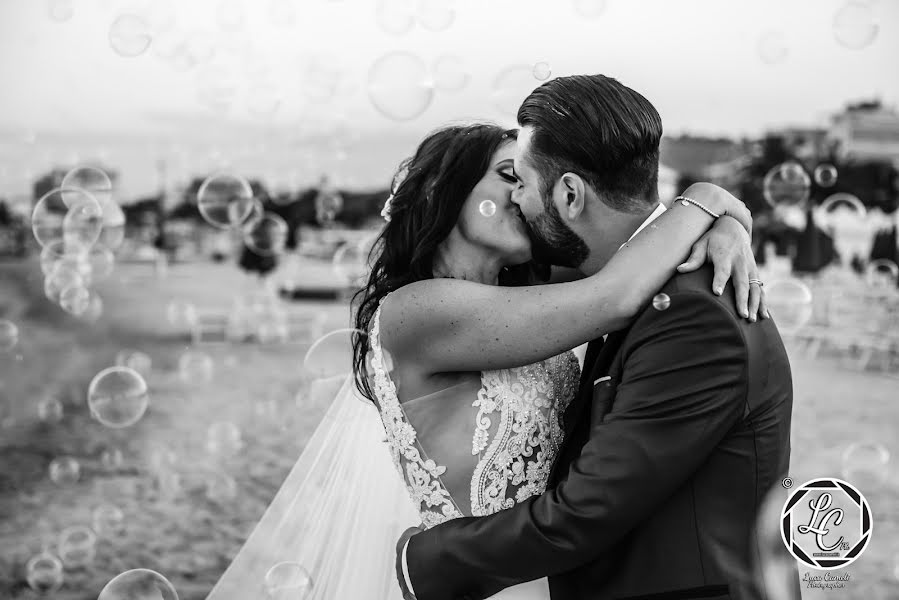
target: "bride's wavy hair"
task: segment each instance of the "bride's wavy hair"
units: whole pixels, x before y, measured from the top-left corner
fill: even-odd
[[[507,130],[489,123],[446,126],[430,133],[419,145],[414,155],[401,163],[395,175],[389,209],[389,219],[372,246],[368,259],[371,270],[366,284],[353,297],[354,321],[357,332],[353,336],[353,369],[356,386],[365,397],[377,404],[370,382],[367,360],[370,349],[369,336],[358,332],[368,332],[375,312],[382,298],[391,292],[413,282],[433,278],[433,262],[440,243],[445,240],[457,222],[463,205],[475,186],[489,169],[493,155],[503,144],[517,139],[517,130]],[[549,266],[533,261],[501,269],[499,285],[526,285],[549,279]]]

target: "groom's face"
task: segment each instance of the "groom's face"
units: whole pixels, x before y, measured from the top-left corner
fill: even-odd
[[[569,268],[577,268],[585,261],[589,254],[589,248],[581,237],[573,231],[560,214],[553,194],[556,187],[552,181],[547,192],[540,174],[530,153],[530,146],[533,129],[529,126],[521,129],[517,139],[517,146],[514,162],[514,170],[519,182],[512,194],[512,202],[518,205],[525,220],[532,245],[532,255],[535,260]]]

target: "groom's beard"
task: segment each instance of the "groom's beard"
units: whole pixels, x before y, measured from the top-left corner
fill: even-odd
[[[549,203],[544,212],[532,221],[527,221],[527,229],[532,245],[532,256],[535,261],[547,263],[558,266],[572,268],[577,268],[589,257],[589,249],[583,239],[579,236],[564,222],[553,204]]]

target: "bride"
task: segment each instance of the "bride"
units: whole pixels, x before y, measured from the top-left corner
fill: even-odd
[[[743,204],[716,186],[701,183],[689,189],[691,197],[723,215],[707,233],[708,216],[693,207],[669,210],[624,246],[597,275],[566,283],[536,285],[547,278],[548,268],[533,259],[530,231],[512,197],[518,182],[513,170],[516,132],[485,124],[446,127],[429,135],[402,167],[385,210],[386,223],[370,256],[371,271],[367,284],[356,296],[353,370],[273,502],[209,598],[277,597],[286,599],[401,598],[394,568],[394,544],[404,529],[419,522],[424,529],[453,518],[491,514],[543,492],[563,439],[561,417],[577,390],[581,370],[574,348],[627,325],[694,247],[687,270],[701,266],[693,257],[707,256],[737,282],[749,281],[748,244],[737,229],[752,225]],[[506,589],[494,598],[546,600],[550,596],[544,579]],[[756,315],[758,298],[754,296],[745,314]]]

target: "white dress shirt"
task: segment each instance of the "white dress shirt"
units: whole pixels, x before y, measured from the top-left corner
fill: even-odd
[[[635,230],[628,240],[629,241],[642,230],[656,219],[668,209],[664,204],[660,203],[659,204],[640,226]],[[409,541],[407,541],[402,550],[402,569],[407,588],[414,596],[414,591],[409,574],[407,563],[407,552]]]

